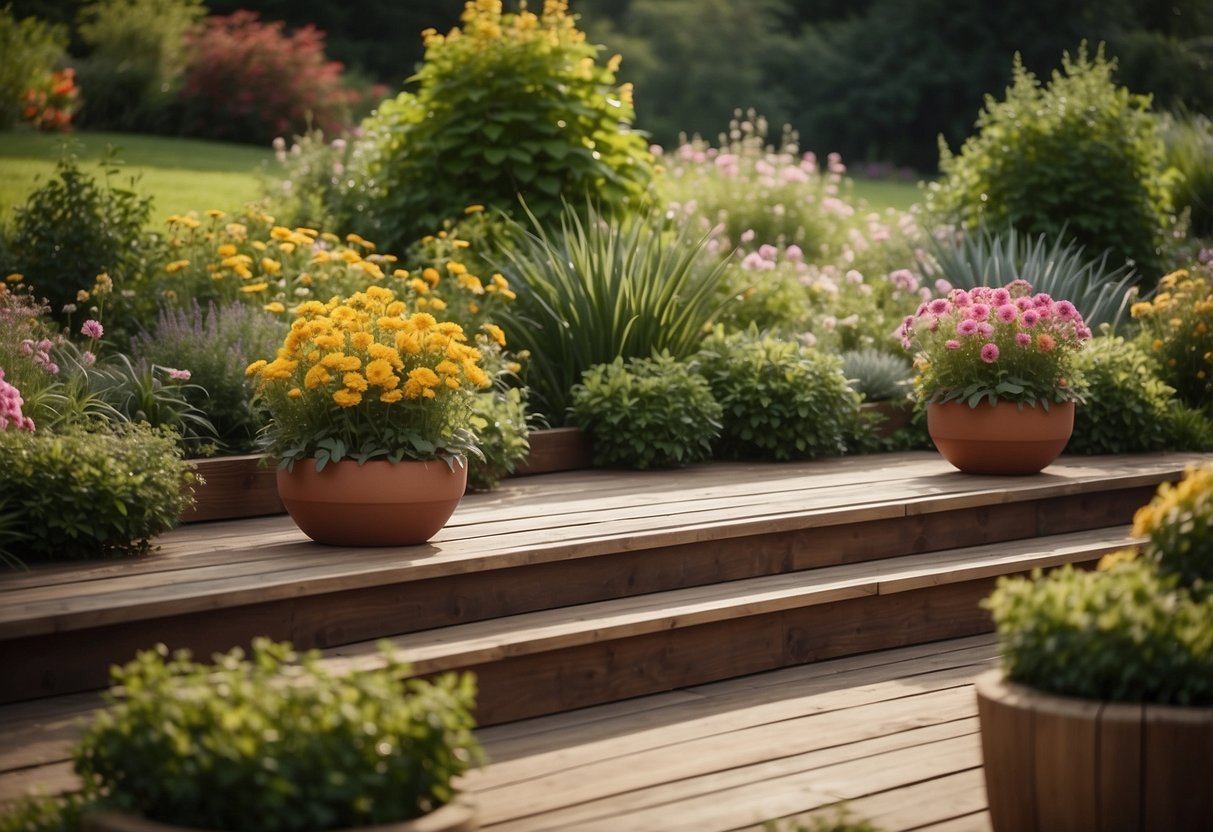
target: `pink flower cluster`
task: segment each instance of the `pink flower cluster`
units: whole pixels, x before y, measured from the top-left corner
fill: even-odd
[[[1003,288],[979,287],[970,290],[952,289],[946,297],[923,302],[915,314],[905,318],[898,332],[904,348],[911,350],[915,334],[924,331],[941,335],[945,338],[944,347],[949,350],[961,349],[967,339],[979,339],[983,342],[980,351],[982,361],[993,364],[999,360],[1002,350],[996,342],[996,332],[1003,336],[1010,335],[1015,346],[1047,353],[1057,348],[1060,341],[1076,344],[1091,337],[1091,331],[1074,305],[1066,300],[1056,301],[1046,293],[1032,293],[1030,283],[1017,279]]]
[[[50,375],[58,375],[60,368],[51,357],[50,352],[55,345],[50,339],[43,339],[36,341],[29,339],[24,339],[20,344],[19,349],[22,354],[30,357],[34,363],[41,367]]]
[[[0,430],[6,430],[10,425],[15,429],[26,430],[31,432],[35,431],[35,424],[31,417],[23,416],[22,409],[24,402],[18,389],[4,380],[4,370],[0,367]]]

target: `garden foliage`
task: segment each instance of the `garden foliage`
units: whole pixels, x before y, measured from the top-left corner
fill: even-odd
[[[1139,302],[1131,308],[1132,315],[1141,322],[1142,331],[1159,363],[1162,378],[1176,390],[1181,400],[1190,406],[1210,412],[1213,407],[1213,263],[1198,264],[1165,275],[1159,282],[1158,291],[1151,300]]]
[[[407,678],[408,671],[385,646],[378,666],[337,674],[323,667],[316,652],[297,654],[290,646],[257,639],[249,656],[238,648],[215,658],[214,664],[196,662],[184,651],[170,655],[164,645],[142,652],[124,667],[113,669],[114,692],[107,694],[108,708],[97,714],[73,756],[87,793],[104,797],[105,803],[155,821],[191,828],[275,832],[316,831],[378,825],[421,817],[454,799],[452,781],[480,759],[480,749],[472,733],[475,684],[472,676],[447,674],[430,682]]]
[[[722,432],[715,452],[721,457],[784,460],[836,456],[847,452],[846,438],[855,434],[860,398],[848,385],[837,357],[753,330],[728,334],[718,326],[697,355],[702,371],[722,409]]]
[[[75,424],[51,431],[0,431],[0,468],[6,473],[0,480],[0,504],[19,515],[21,538],[15,550],[1,553],[34,562],[140,555],[150,551],[150,539],[175,526],[183,510],[191,503],[192,467],[181,458],[174,433],[137,423],[122,425]],[[0,551],[6,543],[0,532]]]
[[[41,87],[65,59],[68,42],[68,28],[31,17],[18,17],[9,4],[0,7],[0,65],[0,129],[10,129],[23,120],[23,112],[27,104],[26,93]]]
[[[1061,70],[1043,87],[1016,56],[1012,82],[1001,101],[989,95],[977,121],[978,132],[966,141],[956,156],[941,142],[940,179],[926,188],[926,208],[937,217],[959,223],[967,230],[996,229],[1009,225],[1030,236],[1070,234],[1090,252],[1112,251],[1112,262],[1132,261],[1143,275],[1158,271],[1171,209],[1170,176],[1165,169],[1165,151],[1158,123],[1145,96],[1136,95],[1112,81],[1117,62],[1105,58],[1102,45],[1092,58],[1083,44],[1075,57],[1064,55]]]
[[[616,58],[601,64],[597,47],[586,42],[564,0],[545,0],[543,12],[503,12],[501,0],[468,0],[459,26],[444,36],[431,29],[424,33],[426,53],[419,71],[409,80],[416,87],[385,103],[361,125],[365,138],[341,222],[394,248],[402,247],[459,215],[470,204],[518,214],[520,194],[541,222],[556,221],[566,198],[583,205],[589,198],[605,213],[635,204],[647,192],[653,165],[644,138],[630,128],[633,117],[630,87],[615,83]]]
[[[693,363],[676,360],[666,352],[650,358],[617,359],[612,363],[589,368],[572,391],[572,422],[591,435],[594,465],[619,466],[641,469],[684,465],[709,459],[712,455],[713,443],[720,433],[722,411],[705,379],[698,373]]]
[[[1213,236],[1213,121],[1205,115],[1187,113],[1169,118],[1165,123],[1163,132],[1168,162],[1179,173],[1174,188],[1175,209],[1186,212],[1188,231],[1195,236],[1205,238]]]

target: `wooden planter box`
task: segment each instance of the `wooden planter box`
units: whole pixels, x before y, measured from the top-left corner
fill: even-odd
[[[205,484],[195,487],[196,505],[182,514],[182,523],[283,514],[285,510],[278,496],[275,466],[265,461],[264,455],[243,455],[192,460]],[[514,472],[517,476],[590,468],[592,454],[588,437],[577,428],[556,428],[530,432],[531,451],[528,459]]]
[[[1058,830],[1090,830],[1094,832],[1208,832],[1213,826],[1213,708],[1111,703],[1048,694],[1004,680],[1001,669],[983,673],[976,682],[989,813],[994,832],[1054,832]]]

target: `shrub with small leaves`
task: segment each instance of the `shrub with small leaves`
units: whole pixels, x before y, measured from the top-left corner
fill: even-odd
[[[1174,405],[1174,390],[1159,378],[1157,365],[1141,345],[1118,336],[1104,335],[1091,339],[1075,357],[1075,368],[1086,381],[1085,400],[1076,408],[1074,429],[1066,453],[1085,454],[1108,454],[1159,451],[1169,446],[1172,437],[1168,427]]]
[[[846,452],[846,437],[854,434],[859,408],[859,396],[848,385],[839,359],[792,341],[783,340],[751,330],[728,335],[718,326],[698,354],[701,370],[723,410],[723,432],[717,446],[717,455],[728,458],[802,459],[838,455]]]
[[[1150,300],[1137,303],[1131,307],[1131,314],[1141,322],[1143,335],[1150,343],[1151,350],[1159,361],[1162,378],[1176,389],[1180,399],[1192,407],[1213,409],[1213,264],[1193,264],[1190,268],[1180,269],[1164,276],[1159,282],[1157,294]]]
[[[622,466],[640,469],[684,465],[711,458],[713,442],[720,433],[722,412],[706,380],[698,374],[693,363],[676,360],[667,352],[649,358],[617,359],[612,363],[590,367],[572,391],[573,423],[593,436],[593,464],[601,466]]]
[[[84,424],[65,427],[59,432],[0,431],[0,504],[20,515],[25,538],[15,552],[4,553],[32,561],[71,560],[139,555],[150,552],[150,539],[175,526],[183,510],[192,503],[193,467],[182,459],[173,433],[137,423],[103,428]]]
[[[459,26],[444,36],[432,29],[425,31],[425,60],[410,81],[417,87],[385,102],[362,124],[367,152],[354,178],[362,181],[349,196],[347,224],[394,248],[432,231],[473,203],[517,214],[521,194],[530,210],[545,223],[559,218],[563,196],[583,204],[588,196],[606,212],[634,204],[647,192],[653,173],[653,161],[643,136],[630,128],[634,118],[630,86],[616,83],[617,58],[599,63],[600,48],[586,42],[564,0],[545,0],[541,15],[526,9],[503,13],[501,0],[468,0]]]
[[[468,461],[468,488],[477,491],[488,491],[497,487],[503,478],[512,474],[518,465],[527,458],[530,450],[528,417],[525,390],[517,387],[504,389],[495,387],[475,395],[471,401],[470,425],[484,458],[471,457]]]
[[[82,812],[89,805],[77,795],[28,795],[5,805],[0,810],[0,832],[79,832]]]
[[[403,821],[431,812],[455,798],[452,780],[480,760],[480,749],[472,733],[475,686],[472,675],[447,674],[431,682],[411,678],[386,645],[378,662],[340,674],[323,666],[316,651],[299,655],[288,646],[257,638],[248,657],[239,647],[207,664],[193,661],[187,651],[171,654],[162,644],[112,672],[115,687],[73,756],[87,792],[100,793],[109,804],[159,822],[196,828],[254,832],[314,832]]]
[[[1139,558],[1135,560],[1112,559],[1108,570],[1088,572],[1067,565],[1044,576],[1037,569],[1030,578],[1001,578],[994,593],[983,603],[995,620],[1004,668],[1009,679],[1050,693],[1103,700],[1203,706],[1213,705],[1213,595],[1200,600],[1178,584],[1174,576],[1161,576],[1151,563]]]
[[[977,121],[978,130],[954,156],[941,141],[940,180],[926,189],[926,207],[931,213],[969,228],[1013,226],[1024,234],[1056,236],[1064,229],[1094,254],[1111,248],[1115,263],[1133,260],[1142,274],[1158,273],[1171,204],[1163,141],[1148,99],[1114,83],[1115,60],[1106,59],[1101,45],[1092,59],[1083,43],[1075,56],[1063,55],[1062,68],[1044,88],[1016,55],[1004,101],[989,95]]]

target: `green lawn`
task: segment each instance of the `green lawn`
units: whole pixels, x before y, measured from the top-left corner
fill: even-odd
[[[126,187],[132,175],[138,176],[135,191],[153,197],[152,225],[159,226],[172,214],[215,208],[232,211],[260,197],[262,176],[276,171],[272,149],[199,140],[97,132],[78,132],[66,136],[12,131],[0,133],[0,219],[6,218],[38,185],[54,175],[55,165],[65,147],[81,160],[84,171],[100,175],[108,147],[118,147],[118,158],[124,162],[121,172],[113,184]],[[877,212],[890,207],[904,211],[920,199],[917,185],[886,180],[854,180],[854,194]]]
[[[121,173],[113,180],[113,185],[127,187],[132,175],[138,176],[135,191],[153,197],[152,222],[158,226],[171,214],[215,208],[232,211],[261,196],[260,174],[273,171],[275,165],[272,149],[197,140],[95,132],[78,132],[66,136],[12,131],[0,133],[0,218],[5,217],[37,187],[55,174],[55,165],[65,147],[79,158],[83,170],[100,177],[103,171],[99,164],[111,146],[118,148],[117,158],[124,162]]]

